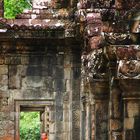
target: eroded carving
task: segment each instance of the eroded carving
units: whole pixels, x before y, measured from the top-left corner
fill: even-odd
[[[140,61],[138,60],[128,60],[130,61],[126,60],[121,60],[119,61],[118,70],[118,78],[136,78],[136,79],[140,78]]]
[[[92,7],[96,8],[101,7],[99,8],[112,7],[115,3],[115,1],[113,0],[91,0],[93,1],[89,0],[82,0],[78,3],[78,7],[80,7],[82,9],[87,9]]]
[[[84,68],[82,71],[82,74],[87,76],[89,78],[96,78],[94,79],[98,78],[96,79],[101,78],[107,78],[107,60],[105,56],[102,48],[94,50],[91,52],[86,56],[85,54],[82,58],[82,61]]]
[[[116,54],[119,60],[139,60],[140,58],[140,46],[138,45],[134,45],[136,46],[130,45],[132,46],[123,46],[117,47],[116,52]]]
[[[110,44],[118,44],[120,43],[125,44],[123,43],[127,41],[128,40],[129,40],[130,37],[129,34],[123,33],[106,33],[104,34],[106,41]]]

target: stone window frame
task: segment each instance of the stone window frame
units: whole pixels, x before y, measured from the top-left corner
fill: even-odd
[[[14,100],[15,110],[15,131],[14,138],[15,140],[19,140],[20,136],[19,123],[20,117],[20,113],[22,109],[24,111],[25,110],[27,111],[26,109],[28,109],[28,111],[40,111],[43,109],[44,109],[45,115],[48,111],[50,112],[54,105],[54,100],[48,99],[49,100],[45,99],[47,100]],[[43,121],[44,125],[45,123],[44,128],[45,133],[48,129],[47,122],[46,114],[44,117],[44,123]]]

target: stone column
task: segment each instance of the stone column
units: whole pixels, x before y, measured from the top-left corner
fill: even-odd
[[[107,140],[108,138],[108,107],[109,101],[108,103],[109,99],[109,82],[105,80],[101,80],[97,79],[99,80],[93,80],[91,84],[90,82],[92,88],[91,89],[93,95],[94,105],[94,113],[91,115],[94,115],[94,123],[92,125],[94,124],[94,126],[92,126],[94,132],[92,132],[94,135],[92,137],[93,140]]]
[[[86,125],[87,131],[85,132],[87,132],[86,136],[86,140],[91,140],[91,107],[89,102],[87,102],[87,104],[86,109],[87,107],[86,112]]]
[[[81,64],[80,59],[80,50],[75,50],[71,48],[73,47],[68,45],[68,47],[67,54],[65,54],[64,67],[64,74],[65,84],[65,88],[64,105],[63,103],[64,111],[64,117],[65,125],[64,123],[65,130],[64,128],[65,132],[64,140],[79,140],[80,138],[80,68]]]
[[[49,107],[49,139],[54,140],[55,140],[55,109],[54,105],[50,106]]]
[[[123,120],[122,115],[123,117],[122,110],[123,110],[122,99],[121,93],[122,93],[119,86],[118,87],[118,82],[116,81],[114,81],[112,87],[111,86],[110,97],[109,112],[110,117],[109,122],[109,139],[112,140],[122,140],[122,118]]]
[[[95,119],[94,114],[95,110],[94,107],[94,103],[91,103],[91,140],[94,140],[95,138]]]
[[[135,47],[130,46],[128,47],[122,46],[124,47],[120,47],[117,54],[119,62],[117,73],[117,78],[119,79],[119,83],[122,91],[123,107],[123,111],[123,120],[125,122],[121,123],[123,124],[123,140],[139,140],[140,136],[139,129],[140,131],[140,109],[139,111],[140,105],[140,66],[139,53],[139,49],[138,49]],[[123,56],[123,51],[125,48],[125,56]],[[119,55],[120,52],[122,55]]]
[[[71,98],[71,105],[72,113],[71,111],[72,127],[72,135],[71,140],[79,140],[80,138],[80,84],[81,80],[80,73],[81,64],[80,57],[81,53],[80,55],[80,50],[75,50],[73,51],[73,55],[72,62],[73,60],[72,73],[72,86],[71,88],[72,94],[70,98]]]
[[[110,62],[109,63],[109,70],[110,76],[109,74],[110,84],[110,92],[109,109],[109,140],[122,140],[122,129],[123,129],[122,125],[123,121],[122,122],[123,118],[123,109],[122,105],[123,107],[122,100],[122,92],[119,85],[119,81],[115,79],[116,75],[116,65],[117,67],[116,61],[116,57],[114,52],[114,48],[110,46],[106,49],[108,49],[108,54]]]
[[[3,0],[0,0],[0,18],[2,18],[4,14],[4,5]]]
[[[123,95],[124,107],[123,105],[124,113],[124,121],[123,125],[124,129],[124,140],[139,140],[140,136],[139,129],[140,131],[140,97],[139,92],[140,94],[140,89],[139,82],[140,84],[140,79],[122,79],[124,80],[120,80],[120,83],[123,91]]]
[[[85,130],[86,122],[86,115],[85,102],[86,101],[82,100],[81,107],[80,120],[80,140],[85,140],[85,134],[86,128]],[[84,98],[83,96],[82,98]]]
[[[56,59],[55,74],[54,73],[55,80],[54,85],[54,89],[56,93],[55,100],[55,109],[56,113],[55,117],[56,125],[55,123],[56,134],[55,139],[59,140],[63,140],[63,136],[64,130],[63,131],[64,117],[63,119],[64,115],[64,112],[63,99],[65,88],[64,80],[65,76],[64,67],[64,51],[61,50],[61,47],[60,49],[58,45],[57,49],[58,51],[56,55]]]
[[[71,124],[71,122],[70,117],[71,119],[70,112],[71,114],[70,104],[71,88],[71,71],[72,73],[71,66],[71,56],[72,58],[70,51],[70,49],[69,48],[65,48],[66,50],[64,57],[64,77],[65,89],[65,93],[63,95],[63,118],[64,116],[63,121],[64,121],[63,128],[64,132],[63,137],[64,140],[70,140],[71,138],[70,133],[71,135],[71,128],[70,130]]]

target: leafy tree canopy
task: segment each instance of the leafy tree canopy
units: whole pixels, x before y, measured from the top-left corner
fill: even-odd
[[[20,117],[20,140],[39,140],[40,138],[40,124],[41,126],[40,121],[40,113],[38,112],[21,112]]]
[[[31,7],[31,0],[4,0],[4,17],[9,19],[14,18],[15,18],[16,15],[23,12],[24,9],[30,9]]]

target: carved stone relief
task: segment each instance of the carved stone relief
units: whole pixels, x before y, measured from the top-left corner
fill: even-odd
[[[38,0],[40,1],[36,0],[33,0],[33,8],[39,8],[40,9],[47,8],[50,3],[51,5],[52,0]]]
[[[118,77],[121,78],[136,78],[136,79],[140,78],[140,61],[136,60],[128,60],[130,61],[126,60],[121,60],[119,61],[118,70]]]
[[[118,43],[123,44],[124,44],[124,42],[128,41],[130,37],[129,38],[129,34],[123,33],[125,34],[121,33],[107,33],[103,34],[105,35],[105,40],[110,44],[120,44]]]
[[[92,78],[98,79],[103,78],[107,78],[106,71],[107,73],[107,63],[108,63],[106,58],[105,56],[102,48],[94,50],[86,56],[83,56],[82,59],[84,60],[82,60],[84,64],[82,64],[86,67],[84,69],[83,67],[82,73],[85,75],[87,75],[87,77]]]

